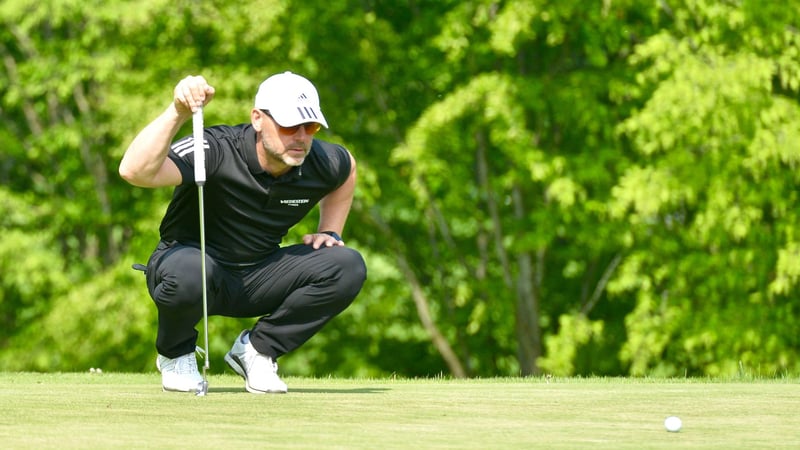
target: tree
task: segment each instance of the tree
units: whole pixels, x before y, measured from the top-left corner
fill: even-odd
[[[626,67],[626,56],[633,52],[634,35],[648,35],[655,27],[647,20],[630,29],[631,23],[650,14],[649,8],[634,3],[587,7],[583,2],[485,2],[466,3],[452,9],[434,43],[442,53],[448,69],[437,66],[430,78],[448,94],[430,106],[410,128],[404,143],[394,154],[410,173],[422,217],[410,217],[431,241],[411,259],[430,263],[416,266],[419,273],[436,275],[427,286],[454,317],[445,320],[471,374],[520,373],[524,375],[539,374],[545,331],[558,328],[554,319],[563,314],[591,311],[620,257],[615,246],[620,224],[605,220],[606,203],[617,167],[627,164],[618,151],[618,138],[613,127],[625,114],[623,89],[633,77]]]
[[[778,375],[797,370],[797,336],[791,324],[797,309],[789,294],[796,283],[795,233],[798,148],[798,63],[798,31],[788,24],[796,23],[798,10],[796,3],[785,10],[749,2],[740,4],[698,1],[663,11],[674,20],[674,28],[654,36],[638,48],[632,61],[640,70],[640,92],[646,103],[619,127],[641,159],[623,173],[614,191],[612,214],[629,222],[628,256],[610,289],[616,294],[633,293],[637,298],[635,310],[625,319],[629,337],[621,352],[622,359],[630,364],[630,373],[725,375],[745,371],[762,375]]]

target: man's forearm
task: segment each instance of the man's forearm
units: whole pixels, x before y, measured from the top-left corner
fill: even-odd
[[[120,176],[131,184],[147,187],[157,185],[156,180],[167,157],[170,145],[174,137],[188,118],[179,115],[172,103],[166,110],[143,129],[133,140],[123,156],[119,168]]]

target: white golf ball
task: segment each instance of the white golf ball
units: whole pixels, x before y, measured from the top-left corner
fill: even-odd
[[[672,432],[679,432],[682,426],[682,422],[680,418],[676,416],[669,416],[664,420],[664,425],[667,431]]]

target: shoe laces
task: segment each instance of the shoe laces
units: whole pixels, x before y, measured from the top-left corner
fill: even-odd
[[[193,374],[198,373],[198,368],[196,359],[193,353],[189,353],[189,354],[181,356],[172,360],[171,362],[171,366],[173,372],[181,375],[189,375]]]
[[[278,364],[270,357],[252,349],[247,356],[249,361],[249,366],[255,370],[253,371],[258,371],[257,367],[265,367],[267,372],[277,376],[278,368]]]

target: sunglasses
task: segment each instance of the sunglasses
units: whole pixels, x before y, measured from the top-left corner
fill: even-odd
[[[314,122],[309,122],[289,127],[282,126],[275,121],[274,117],[270,114],[268,110],[261,110],[261,112],[270,117],[277,126],[280,133],[287,135],[294,135],[302,126],[304,129],[306,134],[313,135],[317,133],[321,128],[321,124]]]

